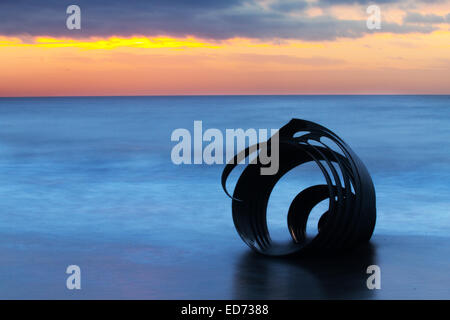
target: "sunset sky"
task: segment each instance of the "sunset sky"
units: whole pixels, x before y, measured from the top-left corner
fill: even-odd
[[[0,97],[31,96],[161,95],[234,94],[450,94],[450,0],[381,0],[377,1],[355,0],[246,0],[153,0],[149,1],[85,0],[75,1],[47,0],[1,0],[0,5]],[[81,30],[68,30],[66,26],[66,7],[76,3],[81,9]],[[366,25],[367,16],[366,9],[372,3],[381,8],[381,30],[369,30]]]

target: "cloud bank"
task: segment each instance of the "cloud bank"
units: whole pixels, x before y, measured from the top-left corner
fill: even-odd
[[[67,36],[72,37],[152,35],[166,35],[179,37],[193,36],[205,39],[221,40],[238,37],[262,39],[294,39],[315,41],[330,40],[343,37],[348,38],[356,38],[372,32],[366,26],[364,6],[375,2],[367,0],[319,0],[315,2],[299,0],[295,1],[230,0],[198,0],[194,1],[180,0],[153,0],[149,1],[127,0],[82,0],[74,1],[48,0],[44,1],[28,0],[1,0],[0,5],[0,35],[13,36],[38,36],[45,35],[59,37]],[[420,17],[410,13],[402,23],[383,22],[381,32],[404,33],[418,32],[425,33],[432,32],[436,28],[430,23],[418,23],[421,19],[437,21],[437,17]],[[361,19],[341,19],[328,13],[312,16],[307,13],[310,8],[327,9],[337,5],[361,5]],[[82,30],[67,30],[65,23],[67,17],[66,9],[69,4],[78,4],[82,11]],[[375,4],[421,3],[442,2],[442,0],[403,1],[379,0]]]

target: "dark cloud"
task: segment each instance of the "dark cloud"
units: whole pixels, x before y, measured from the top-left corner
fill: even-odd
[[[433,14],[429,14],[423,15],[419,13],[409,13],[405,16],[404,21],[404,22],[409,23],[432,24],[446,23],[450,23],[450,13],[446,16],[441,16]]]
[[[220,40],[235,37],[246,37],[262,39],[275,39],[331,40],[341,37],[355,38],[371,32],[367,29],[365,20],[340,20],[332,16],[309,17],[305,15],[291,15],[290,12],[301,12],[309,7],[305,1],[279,1],[266,8],[255,0],[152,0],[148,1],[128,0],[73,0],[69,1],[53,0],[42,1],[30,0],[0,0],[0,35],[41,35],[78,37],[101,36],[159,35],[182,36],[192,35],[197,37]],[[66,9],[69,4],[78,4],[82,9],[82,30],[68,30],[65,23],[67,16]],[[399,33],[418,32],[431,32],[433,28],[421,25],[386,24],[382,24],[382,31]],[[369,3],[363,0],[353,1],[333,0],[333,3]],[[377,3],[392,2],[388,0],[378,0]],[[319,3],[332,2],[327,0]]]
[[[400,2],[402,1],[394,0],[320,0],[318,1],[322,4],[334,5],[339,4],[346,4],[350,5],[355,4],[365,5],[374,4],[380,4],[393,3]]]
[[[309,6],[308,2],[299,0],[287,0],[283,1],[273,2],[270,6],[273,10],[281,11],[286,12],[301,11],[309,7]]]
[[[393,3],[405,3],[409,2],[414,3],[441,3],[449,1],[447,0],[410,0],[412,1],[404,0],[351,0],[319,0],[319,3],[333,5],[340,4],[353,5],[351,4],[368,5],[372,4],[379,5]]]

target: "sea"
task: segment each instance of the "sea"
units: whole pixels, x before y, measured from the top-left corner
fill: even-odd
[[[411,239],[420,244],[422,239],[434,239],[432,243],[448,246],[450,237],[450,96],[367,96],[328,96],[199,96],[0,98],[0,298],[74,298],[189,299],[276,298],[373,298],[361,290],[324,291],[315,276],[304,276],[305,270],[295,271],[295,277],[307,279],[300,285],[310,289],[297,291],[289,286],[292,267],[276,260],[273,272],[281,273],[272,281],[266,281],[259,257],[250,256],[249,250],[235,231],[231,214],[231,201],[222,190],[220,179],[224,164],[175,164],[170,154],[177,142],[170,139],[174,130],[182,128],[194,133],[194,121],[202,121],[203,129],[278,129],[293,118],[310,120],[331,129],[351,147],[365,164],[373,179],[377,200],[377,220],[374,236],[382,242],[378,256],[397,239]],[[301,189],[324,180],[318,169],[313,164],[297,168],[281,180],[270,198],[268,212],[269,228],[275,238],[287,237],[286,215],[290,202]],[[82,278],[81,290],[69,290],[66,286],[68,265],[80,266]],[[316,232],[316,221],[326,209],[322,204],[308,225],[308,232]],[[399,290],[378,297],[403,297]],[[239,175],[239,170],[231,177],[230,190]],[[404,240],[404,250],[414,250]],[[448,267],[448,257],[439,267]],[[390,258],[395,259],[395,249],[385,260]]]

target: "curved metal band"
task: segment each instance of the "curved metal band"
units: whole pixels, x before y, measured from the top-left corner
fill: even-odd
[[[226,180],[237,164],[237,159],[248,157],[250,150],[260,150],[263,145],[270,150],[272,137],[266,144],[249,147],[238,154],[226,165],[222,174],[222,188],[232,199],[233,220],[237,231],[245,243],[258,252],[268,255],[289,255],[312,249],[341,249],[355,246],[370,239],[374,229],[376,218],[376,207],[375,190],[370,176],[364,164],[346,143],[330,130],[313,122],[297,119],[293,119],[279,130],[279,171],[273,175],[260,175],[260,169],[265,166],[259,162],[247,165],[239,178],[232,197],[226,189]],[[293,241],[287,244],[276,243],[271,239],[267,225],[266,214],[269,197],[276,183],[289,171],[295,167],[311,161],[315,162],[323,173],[327,184],[312,186],[300,192],[293,201],[289,209],[287,221],[289,230]],[[318,224],[318,234],[313,238],[309,238],[306,233],[306,223],[309,215],[315,205],[328,198],[329,208],[321,217]],[[334,143],[339,151],[334,151],[320,139],[327,138]],[[297,137],[298,132],[304,133]]]

